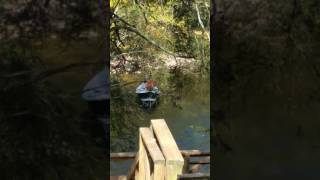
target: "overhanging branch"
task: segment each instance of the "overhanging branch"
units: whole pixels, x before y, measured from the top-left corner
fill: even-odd
[[[168,54],[172,56],[176,57],[178,56],[174,53],[162,47],[152,40],[147,37],[142,33],[139,31],[132,25],[117,15],[112,12],[110,12],[112,17],[113,16],[114,16],[116,20],[123,22],[126,25],[122,27],[129,31],[134,33],[142,38],[154,46]]]

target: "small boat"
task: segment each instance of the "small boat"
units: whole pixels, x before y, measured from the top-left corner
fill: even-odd
[[[159,97],[160,92],[158,88],[157,86],[156,88],[154,81],[150,80],[146,81],[145,79],[136,89],[136,93],[138,96],[138,98],[141,103],[143,107],[150,109],[156,105]]]
[[[106,68],[105,69],[96,74],[85,86],[82,91],[82,98],[88,102],[89,107],[95,114],[100,115],[107,115],[107,112],[109,112],[109,102],[110,98],[109,85],[109,70],[110,69]]]

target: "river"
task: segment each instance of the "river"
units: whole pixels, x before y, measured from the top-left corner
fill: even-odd
[[[206,78],[198,78],[194,79],[191,79],[178,91],[173,92],[180,97],[172,101],[172,94],[168,96],[167,92],[162,92],[159,105],[151,112],[143,112],[143,121],[140,125],[147,127],[150,127],[150,119],[165,119],[178,145],[179,149],[183,150],[196,149],[204,151],[210,151],[210,137],[209,133],[210,121],[210,97],[209,80]],[[126,161],[112,161],[110,169],[111,175],[122,175],[127,174],[128,171],[132,162],[130,159]],[[132,89],[133,92],[138,84],[131,85],[126,89]],[[138,147],[134,146],[130,151],[137,151]],[[137,137],[131,137],[135,139],[137,145]],[[202,170],[208,170],[207,166]],[[161,92],[162,87],[158,86]]]
[[[184,75],[193,77],[188,79],[181,83],[178,78],[171,74],[170,76],[159,73],[154,75],[158,86],[161,91],[160,102],[154,110],[150,112],[142,111],[142,121],[131,121],[137,126],[132,126],[132,131],[137,133],[127,142],[121,142],[124,144],[128,144],[135,142],[132,147],[125,151],[137,151],[138,135],[137,137],[138,127],[144,126],[149,127],[151,119],[156,119],[160,118],[165,119],[178,145],[180,150],[196,149],[206,151],[210,151],[210,138],[209,134],[210,120],[210,79],[205,77],[201,78],[191,73]],[[86,83],[97,73],[104,68],[95,65],[93,66],[75,68],[63,73],[57,75],[51,78],[52,83],[64,90],[72,102],[74,109],[73,114],[79,117],[79,123],[84,124],[85,128],[94,138],[97,143],[101,145],[104,136],[102,132],[101,124],[88,116],[88,111],[86,102],[81,97],[81,92]],[[71,63],[95,61],[101,57],[102,50],[92,45],[93,48],[88,48],[88,42],[72,44],[72,48],[61,50],[60,45],[60,41],[51,40],[41,51],[46,63],[51,67],[60,67]],[[122,175],[127,173],[132,162],[130,161],[112,161],[110,169],[111,175]],[[132,100],[135,96],[134,92],[139,83],[137,82],[127,86],[123,89],[131,94]],[[126,76],[124,83],[134,80],[141,80],[144,78],[140,75],[131,75]],[[173,88],[172,84],[180,84],[178,88]],[[131,104],[137,108],[139,104]],[[115,95],[111,94],[111,101]],[[209,167],[202,169],[207,171]],[[130,119],[130,113],[127,119]]]

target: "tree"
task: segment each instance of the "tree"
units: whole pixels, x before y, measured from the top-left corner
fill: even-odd
[[[50,36],[54,35],[67,41],[77,41],[90,38],[89,36],[83,36],[92,26],[97,24],[99,15],[97,5],[88,1],[56,1],[52,0],[34,1],[26,1],[4,2],[0,5],[1,12],[0,43],[0,108],[0,145],[0,179],[86,179],[105,178],[107,170],[106,164],[107,159],[104,153],[96,147],[91,138],[80,126],[78,116],[74,113],[74,108],[71,104],[67,94],[52,84],[50,77],[75,67],[79,67],[79,64],[71,64],[64,67],[51,69],[43,60],[35,44],[39,43],[43,45]]]
[[[297,151],[311,155],[303,157],[312,159],[319,156],[313,150],[310,144],[300,144],[293,133],[291,137],[290,131],[304,131],[299,129],[304,125],[308,133],[316,132],[316,128],[306,128],[310,126],[318,127],[319,123],[313,120],[319,115],[315,111],[310,114],[309,110],[317,107],[319,102],[318,84],[319,78],[317,74],[319,66],[318,56],[319,40],[319,2],[312,0],[304,1],[296,0],[274,1],[260,1],[246,0],[240,1],[216,0],[217,8],[214,37],[216,50],[213,81],[215,86],[213,94],[214,124],[216,132],[224,143],[231,147],[233,151],[229,151],[222,145],[216,149],[218,159],[216,161],[216,176],[231,179],[242,179],[264,177],[279,177],[279,174],[273,174],[271,167],[276,163],[280,169],[291,168],[286,165],[304,161],[297,158]],[[290,137],[290,141],[284,141],[279,137]],[[263,161],[263,164],[257,166],[253,161]],[[233,174],[228,173],[230,169],[236,170]],[[287,152],[280,155],[271,152]],[[317,134],[311,138],[319,138]],[[292,148],[296,142],[298,147]],[[228,151],[228,156],[222,153]],[[303,169],[302,165],[296,168]],[[270,152],[265,154],[260,152]]]

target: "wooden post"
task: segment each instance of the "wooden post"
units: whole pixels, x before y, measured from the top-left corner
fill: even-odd
[[[166,180],[176,180],[178,175],[183,173],[182,172],[184,163],[184,160],[173,137],[164,119],[154,119],[156,120],[151,120],[151,128],[155,135],[165,158],[166,164]]]
[[[127,179],[130,180],[134,179],[135,175],[139,174],[138,173],[138,169],[137,168],[139,161],[138,163],[139,159],[139,155],[136,155],[133,163],[129,172],[127,176]]]
[[[135,180],[138,180],[139,176],[139,172],[137,168],[135,171]]]
[[[189,165],[190,157],[191,156],[188,155],[184,156],[184,160],[183,173],[189,173]]]
[[[150,128],[140,128],[139,147],[139,163],[139,175],[139,180],[147,180],[151,179],[156,180],[164,180],[165,176],[165,159],[161,152],[161,151],[156,141]],[[150,155],[153,165],[153,172],[150,171],[150,166],[148,157],[148,153]],[[152,172],[152,177],[151,175]]]
[[[135,152],[119,152],[117,153],[110,153],[110,158],[113,160],[123,160],[134,159],[136,157],[137,153]],[[183,157],[189,156],[190,157],[203,157],[210,156],[210,152],[205,152],[198,150],[180,150],[181,153]]]
[[[110,154],[111,159],[130,159],[135,158],[135,159],[127,176],[116,176],[118,177],[109,176],[115,179],[142,180],[172,180],[183,179],[206,178],[211,175],[205,174],[187,174],[191,171],[192,172],[201,166],[201,164],[207,164],[210,162],[210,158],[199,161],[190,161],[190,157],[196,156],[203,157],[209,156],[210,152],[202,152],[198,150],[184,150],[180,151],[164,119],[156,119],[151,121],[150,129],[145,127],[139,129],[139,149],[138,153],[131,152],[115,153]],[[193,165],[191,169],[189,169],[189,165]]]
[[[137,180],[150,180],[150,168],[148,160],[147,154],[142,138],[142,129],[144,128],[140,128],[139,143],[139,173],[138,175],[139,179]]]

